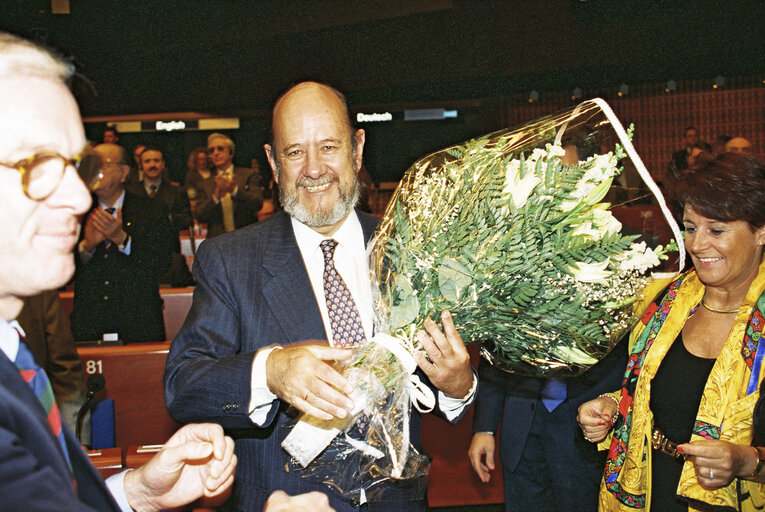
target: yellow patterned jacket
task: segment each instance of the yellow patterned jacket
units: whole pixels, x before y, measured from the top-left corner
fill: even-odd
[[[696,420],[720,427],[720,439],[731,443],[749,445],[753,437],[753,408],[759,396],[759,389],[746,395],[751,373],[741,354],[742,341],[749,317],[757,300],[765,289],[765,263],[763,263],[742,304],[729,336],[713,367],[704,389]],[[644,494],[646,511],[650,508],[651,456],[650,441],[653,419],[649,406],[650,386],[662,360],[681,330],[692,309],[698,305],[706,290],[693,270],[679,288],[673,305],[645,358],[636,386],[632,414],[632,422],[624,465],[617,480],[625,491],[637,495]],[[678,488],[679,495],[710,504],[745,511],[762,510],[765,503],[765,485],[738,478],[734,479],[728,486],[715,490],[704,489],[698,484],[692,462],[685,461]],[[636,510],[617,500],[601,481],[599,511],[631,511]],[[630,334],[630,350],[646,326],[640,321]],[[608,449],[611,440],[609,436],[600,446]],[[759,383],[765,373],[760,363]],[[703,438],[693,435],[692,442]],[[745,496],[739,505],[739,496]]]

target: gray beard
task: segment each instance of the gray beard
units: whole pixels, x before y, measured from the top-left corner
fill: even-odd
[[[353,181],[348,188],[338,187],[339,195],[340,196],[331,209],[322,209],[315,211],[310,211],[303,205],[298,202],[297,185],[293,192],[287,192],[284,187],[279,189],[279,196],[282,207],[290,216],[309,227],[314,228],[333,225],[344,219],[356,205],[360,199],[361,187],[358,176],[354,171]]]

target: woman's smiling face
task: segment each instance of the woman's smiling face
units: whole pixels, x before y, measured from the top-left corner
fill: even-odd
[[[745,221],[721,221],[705,217],[696,212],[691,205],[686,204],[683,215],[686,248],[693,262],[700,280],[707,286],[724,288],[730,290],[743,286],[748,287],[757,274],[762,254],[762,248],[765,243],[765,227],[754,229]]]

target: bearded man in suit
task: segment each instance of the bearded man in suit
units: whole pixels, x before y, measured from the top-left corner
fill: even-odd
[[[200,245],[193,268],[197,284],[187,320],[170,348],[165,376],[165,395],[170,414],[180,422],[211,420],[236,433],[236,450],[240,462],[231,505],[236,510],[257,509],[274,488],[291,492],[326,491],[336,511],[425,511],[423,489],[409,482],[370,482],[370,475],[360,474],[353,496],[342,496],[339,491],[283,470],[290,459],[280,445],[290,418],[289,406],[322,419],[345,418],[353,408],[351,383],[331,366],[337,360],[348,359],[350,340],[333,320],[333,303],[325,297],[324,271],[332,264],[354,309],[354,332],[368,339],[373,333],[372,297],[365,248],[379,220],[354,208],[361,193],[358,178],[365,138],[364,130],[353,130],[345,99],[337,90],[319,83],[305,82],[292,87],[275,102],[272,120],[272,142],[264,148],[278,184],[283,210],[255,225],[205,241]],[[418,335],[428,355],[417,354],[417,362],[438,400],[434,411],[455,422],[473,399],[476,381],[467,352],[448,312],[441,315],[443,333],[431,319]],[[412,412],[410,424],[411,442],[421,451],[419,414]],[[375,496],[362,490],[375,487]]]

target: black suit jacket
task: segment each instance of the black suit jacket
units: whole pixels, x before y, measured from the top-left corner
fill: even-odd
[[[71,320],[73,333],[76,340],[89,341],[101,339],[102,333],[117,332],[122,340],[127,342],[146,341],[165,341],[165,335],[161,301],[158,290],[158,277],[168,270],[171,259],[171,245],[167,238],[168,228],[167,219],[158,203],[126,192],[122,213],[123,229],[131,236],[131,255],[122,254],[114,244],[99,243],[92,258],[86,264],[79,264],[75,276],[75,293]],[[94,200],[95,208],[99,207],[98,202]]]
[[[167,179],[163,179],[153,198],[149,196],[142,180],[126,188],[137,196],[152,200],[160,205],[164,209],[163,214],[167,219],[166,226],[168,230],[166,238],[172,249],[172,260],[168,272],[160,275],[158,279],[160,284],[176,287],[192,286],[194,283],[185,258],[181,253],[179,231],[186,229],[193,225],[193,219],[191,213],[189,200],[185,189],[168,181]]]
[[[356,510],[359,504],[345,501],[328,487],[310,482],[284,470],[289,457],[279,445],[287,432],[284,427],[290,419],[287,404],[276,401],[263,428],[255,427],[248,415],[253,356],[258,349],[274,344],[286,344],[309,339],[327,339],[322,319],[288,215],[278,212],[265,221],[203,242],[198,250],[193,269],[197,282],[190,311],[180,332],[171,345],[165,376],[165,396],[170,415],[180,422],[212,421],[220,424],[236,437],[237,468],[233,500],[241,510],[261,510],[270,492],[280,488],[291,494],[318,490],[328,494],[332,505],[338,512]],[[387,483],[391,501],[369,503],[369,510],[424,510],[424,503],[413,499],[414,488]],[[357,211],[367,242],[380,219]],[[411,441],[420,451],[420,416],[413,410],[411,417]]]
[[[185,190],[181,187],[163,179],[153,199],[157,201],[164,207],[170,229],[169,237],[173,240],[173,247],[175,252],[180,252],[180,247],[178,239],[178,232],[188,228],[193,224],[188,197]],[[127,187],[128,191],[139,197],[150,198],[142,181]]]
[[[673,153],[671,158],[670,165],[670,171],[680,171],[688,168],[688,158],[689,154],[687,149],[684,148]]]
[[[77,485],[76,492],[72,482],[72,478],[59,444],[51,431],[45,412],[28,384],[21,378],[12,362],[0,351],[0,506],[1,510],[30,512],[69,511],[120,511],[107,488],[77,441],[68,429],[64,426],[67,447]]]

